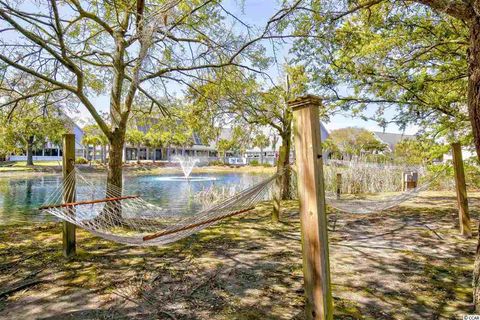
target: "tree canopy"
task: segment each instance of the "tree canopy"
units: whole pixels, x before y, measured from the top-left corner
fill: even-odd
[[[122,187],[122,154],[128,122],[135,110],[135,106],[147,101],[151,108],[164,114],[168,113],[160,98],[171,98],[178,88],[193,88],[196,81],[204,84],[221,77],[225,68],[231,66],[242,69],[246,72],[262,72],[269,62],[264,55],[265,49],[261,44],[262,40],[275,38],[278,34],[277,29],[300,3],[283,2],[262,28],[254,28],[243,22],[218,1],[177,0],[115,1],[78,0],[64,1],[53,0],[40,2],[31,0],[20,5],[6,1],[0,1],[0,32],[3,40],[0,44],[0,56],[2,75],[1,81],[8,81],[11,89],[19,93],[19,97],[1,103],[7,106],[37,96],[64,98],[68,96],[85,107],[108,139],[110,146],[108,182],[118,187]],[[38,80],[38,87],[29,94],[24,94],[11,79],[17,77],[19,73],[24,73]],[[106,94],[109,98],[109,122],[102,118],[94,102],[94,97]]]
[[[352,157],[375,153],[376,152],[381,152],[386,150],[386,145],[377,138],[375,136],[372,132],[362,128],[350,127],[333,130],[324,142],[324,148],[331,153],[333,157],[348,160],[352,159]]]
[[[0,109],[0,122],[2,125],[0,128],[0,139],[2,142],[2,152],[6,154],[19,152],[27,154],[27,164],[33,165],[33,153],[34,149],[42,149],[48,141],[57,145],[61,144],[61,140],[62,134],[68,132],[71,124],[66,116],[61,113],[53,106],[43,107],[33,104],[22,102],[21,105],[17,105],[14,113],[7,109]]]

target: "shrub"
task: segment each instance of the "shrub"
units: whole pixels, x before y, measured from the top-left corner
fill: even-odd
[[[211,166],[221,166],[225,164],[220,160],[213,160],[209,162],[208,165]]]
[[[272,167],[272,164],[268,163],[264,163],[263,166],[264,167],[269,168],[267,167]]]
[[[88,160],[86,158],[82,157],[78,157],[77,159],[76,157],[75,164],[87,164],[88,162]]]
[[[255,159],[253,161],[252,159],[249,163],[250,166],[259,166],[259,161]]]

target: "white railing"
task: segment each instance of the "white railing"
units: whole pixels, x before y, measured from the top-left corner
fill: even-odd
[[[33,156],[33,161],[60,161],[62,160],[62,156]],[[27,160],[27,156],[9,156],[8,159],[10,161],[25,161]]]

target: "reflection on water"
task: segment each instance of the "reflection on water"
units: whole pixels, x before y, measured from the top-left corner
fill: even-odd
[[[234,187],[238,190],[247,188],[265,178],[264,175],[245,173],[218,173],[216,174],[192,174],[190,182],[184,179],[172,179],[167,176],[128,176],[124,177],[125,194],[138,194],[145,200],[158,206],[178,211],[179,215],[192,214],[201,209],[201,204],[194,200],[194,194],[213,186],[226,187]],[[0,224],[9,224],[27,221],[33,222],[54,221],[57,219],[45,213],[40,212],[36,209],[44,203],[61,183],[61,176],[53,176],[49,175],[37,177],[12,177],[4,178],[0,177]],[[91,182],[102,184],[105,180],[105,176],[95,175],[85,175]],[[80,194],[88,191],[79,187],[78,198],[88,198],[88,195]]]

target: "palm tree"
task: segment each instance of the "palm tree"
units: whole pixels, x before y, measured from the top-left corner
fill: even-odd
[[[126,141],[130,144],[137,147],[137,163],[140,163],[140,147],[144,140],[145,134],[141,131],[137,129],[131,129],[126,132]]]
[[[265,163],[264,162],[264,154],[263,150],[270,144],[270,142],[267,136],[262,133],[259,133],[254,139],[254,146],[258,147],[260,150],[261,164]]]

